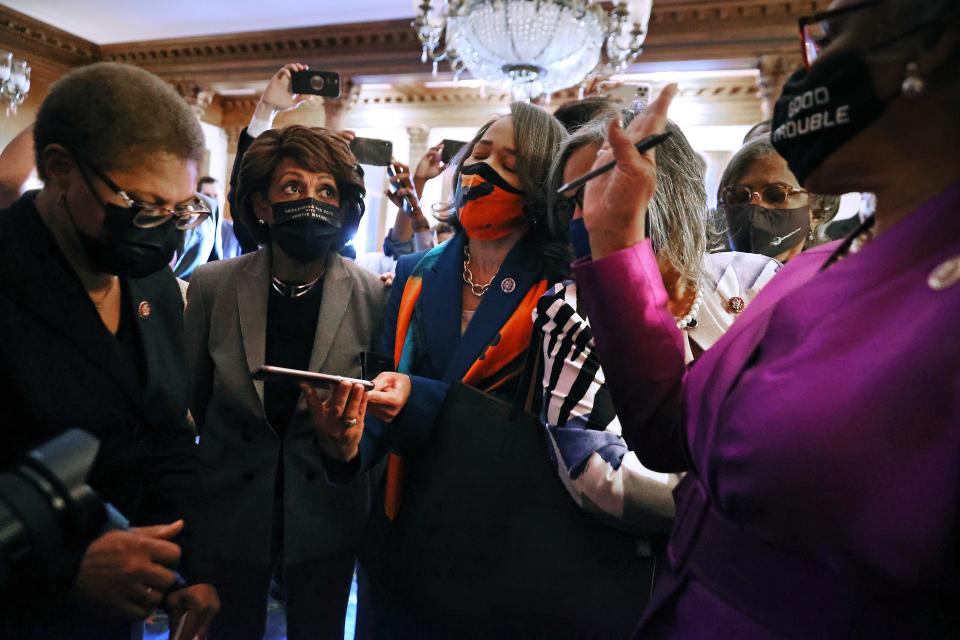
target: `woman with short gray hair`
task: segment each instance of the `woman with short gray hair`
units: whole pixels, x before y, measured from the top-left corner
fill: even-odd
[[[840,197],[814,194],[801,188],[795,176],[770,142],[769,134],[748,140],[729,161],[721,177],[718,198],[718,205],[727,229],[728,242],[732,250],[767,255],[785,263],[808,247],[818,244],[818,231],[837,214]]]

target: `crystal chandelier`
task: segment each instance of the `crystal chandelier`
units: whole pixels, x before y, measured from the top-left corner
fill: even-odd
[[[527,100],[582,83],[590,75],[607,75],[621,72],[641,54],[653,0],[617,0],[608,14],[597,0],[415,0],[416,15],[413,26],[422,45],[422,62],[433,61],[434,75],[439,62],[448,60],[456,80],[465,69],[474,76],[490,83],[508,85],[515,99]],[[601,64],[601,56],[606,51],[606,62]]]
[[[18,106],[24,102],[30,89],[30,77],[31,69],[27,61],[13,57],[12,53],[0,50],[0,99],[7,104],[6,112],[8,116],[15,114]]]

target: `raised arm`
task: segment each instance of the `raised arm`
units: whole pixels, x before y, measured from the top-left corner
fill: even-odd
[[[616,167],[586,184],[583,210],[593,258],[576,262],[574,272],[617,414],[623,427],[624,438],[645,465],[660,472],[678,471],[687,467],[683,432],[682,393],[685,370],[682,337],[667,307],[667,297],[653,251],[644,231],[647,208],[656,188],[655,150],[641,155],[634,146],[637,141],[665,130],[667,109],[677,89],[672,84],[624,131],[617,118],[612,120],[608,140],[597,157],[595,167],[615,159]]]

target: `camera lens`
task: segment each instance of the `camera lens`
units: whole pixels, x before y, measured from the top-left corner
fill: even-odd
[[[317,90],[322,90],[325,84],[324,78],[319,75],[315,75],[310,78],[310,85],[312,89]]]

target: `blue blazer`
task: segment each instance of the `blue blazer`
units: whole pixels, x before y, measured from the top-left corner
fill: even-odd
[[[427,349],[415,361],[415,370],[411,376],[412,392],[407,404],[387,430],[394,450],[401,454],[416,450],[423,445],[431,432],[450,385],[462,378],[513,313],[529,289],[541,279],[537,264],[537,255],[526,238],[518,243],[507,256],[482,300],[465,332],[461,336],[463,253],[465,237],[462,231],[446,242],[443,252],[433,266],[422,271],[423,287],[418,304],[422,312],[413,316],[414,329]],[[420,252],[399,258],[385,318],[385,352],[392,355],[394,351],[398,313],[406,281],[426,252]],[[508,384],[497,391],[499,395],[512,396],[516,385]],[[512,278],[516,285],[508,293],[502,285],[506,278]]]

